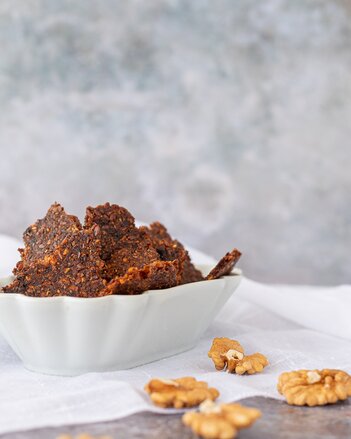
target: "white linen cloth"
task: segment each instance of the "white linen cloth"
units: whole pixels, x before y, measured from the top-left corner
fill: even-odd
[[[169,358],[128,370],[105,373],[92,373],[76,377],[61,377],[41,375],[25,370],[20,361],[4,340],[0,338],[0,433],[49,426],[54,426],[111,420],[145,410],[163,413],[175,411],[158,409],[151,404],[143,390],[145,383],[153,377],[175,378],[185,376],[193,376],[200,380],[206,381],[221,392],[220,401],[227,402],[258,395],[280,399],[276,386],[279,374],[284,371],[303,368],[341,368],[351,373],[351,340],[350,325],[345,316],[350,308],[351,286],[331,288],[280,286],[263,285],[244,278],[242,284],[225,306],[203,337],[197,347],[189,351]],[[207,354],[213,338],[222,336],[238,339],[248,353],[261,352],[268,357],[270,364],[263,373],[251,376],[239,376],[216,371]],[[212,260],[196,252],[194,259],[199,263],[207,263]]]

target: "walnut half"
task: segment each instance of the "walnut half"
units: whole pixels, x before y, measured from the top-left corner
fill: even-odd
[[[213,401],[218,398],[219,394],[218,390],[214,388],[209,388],[207,382],[198,381],[192,377],[184,377],[172,380],[166,379],[152,379],[145,387],[145,391],[149,394],[152,401],[155,405],[165,408],[168,407],[180,408],[197,406],[204,401],[208,399]]]
[[[301,406],[305,405],[310,406],[316,406],[336,403],[341,400],[345,400],[351,396],[351,376],[347,373],[341,370],[324,369],[322,370],[301,370],[285,372],[280,375],[277,388],[280,393],[286,398],[288,404]]]
[[[225,369],[230,373],[235,373],[241,375],[245,373],[250,374],[261,372],[268,364],[268,360],[263,354],[257,353],[251,355],[245,356],[243,348],[238,341],[223,337],[214,339],[208,355],[214,363],[217,370],[221,370]]]
[[[261,372],[268,364],[268,360],[262,353],[257,353],[250,355],[246,356],[241,360],[229,360],[227,368],[230,373],[234,373],[241,375],[246,373],[250,375]]]
[[[183,415],[182,419],[184,424],[192,429],[194,433],[206,439],[231,439],[235,437],[240,429],[249,427],[261,416],[261,412],[257,409],[245,407],[238,404],[217,404],[212,401],[204,401],[199,408],[199,412],[189,412]]]

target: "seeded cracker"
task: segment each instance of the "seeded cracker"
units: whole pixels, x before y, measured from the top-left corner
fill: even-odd
[[[140,229],[150,237],[157,251],[160,256],[161,260],[167,261],[177,259],[179,260],[180,264],[181,275],[180,284],[182,284],[200,281],[204,279],[200,271],[196,269],[192,263],[188,253],[180,242],[172,239],[165,226],[158,222],[154,222],[148,227],[143,227]]]
[[[117,205],[111,205],[107,203],[94,208],[88,207],[86,212],[85,227],[90,228],[95,224],[99,226],[101,231],[102,246],[101,257],[104,261],[106,265],[104,276],[108,280],[125,275],[130,267],[142,268],[143,266],[160,259],[158,254],[149,237],[144,235],[135,225],[134,217],[124,208]]]
[[[175,261],[156,261],[141,268],[131,267],[124,276],[118,277],[114,279],[107,285],[107,294],[130,295],[139,294],[147,290],[169,288],[175,286],[179,283],[179,263],[176,259]]]
[[[37,259],[41,259],[53,252],[60,243],[69,235],[83,229],[77,217],[72,215],[68,215],[60,204],[54,203],[49,209],[43,219],[39,219],[36,223],[28,227],[24,233],[23,237],[25,248],[20,250],[22,259],[17,265],[14,271],[14,275],[25,266],[30,264]]]
[[[229,275],[240,258],[241,257],[241,253],[238,249],[233,249],[232,251],[227,253],[218,263],[211,271],[208,275],[207,274],[206,280],[210,280],[217,279],[223,276],[228,275]]]
[[[25,231],[24,236],[25,249],[20,249],[21,259],[14,271],[16,279],[2,290],[6,293],[20,293],[31,296],[41,297],[67,295],[81,297],[94,297],[112,294],[138,294],[151,289],[166,289],[177,285],[204,280],[201,273],[192,263],[188,253],[180,242],[173,239],[162,224],[154,223],[147,227],[136,227],[134,218],[125,208],[107,203],[96,207],[87,207],[84,228],[75,216],[67,214],[59,204],[55,203],[49,209],[44,218],[39,220]],[[234,264],[241,254],[236,250],[224,257],[211,273],[209,279],[225,274]]]
[[[21,293],[25,295],[41,297],[68,295],[66,296],[94,297],[108,294],[104,291],[106,283],[101,276],[102,271],[104,267],[104,263],[99,256],[101,252],[101,244],[100,239],[96,235],[100,231],[96,230],[82,230],[66,237],[62,243],[51,253],[25,267],[17,276],[13,283],[3,289],[5,293]]]

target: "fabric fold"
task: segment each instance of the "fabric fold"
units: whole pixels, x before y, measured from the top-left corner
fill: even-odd
[[[132,369],[106,373],[93,373],[75,377],[61,377],[42,375],[27,371],[4,340],[0,338],[0,434],[49,426],[59,426],[112,420],[143,411],[159,413],[176,413],[177,411],[160,409],[152,405],[142,388],[152,377],[174,378],[189,376],[206,381],[220,392],[219,402],[237,401],[250,396],[262,396],[282,399],[276,389],[278,377],[282,372],[296,369],[339,368],[351,373],[351,340],[351,328],[346,317],[351,304],[351,287],[347,286],[332,288],[263,285],[244,278],[242,284],[227,303],[195,348],[184,353]],[[216,370],[207,355],[214,337],[224,337],[239,340],[247,353],[261,352],[267,357],[270,363],[261,374],[250,376],[239,376]],[[190,252],[197,263],[211,263],[211,258],[196,251]]]

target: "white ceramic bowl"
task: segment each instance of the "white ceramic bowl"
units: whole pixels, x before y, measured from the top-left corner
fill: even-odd
[[[28,297],[20,294],[8,294],[0,293],[0,333],[22,360],[26,368],[43,373],[59,375],[75,375],[92,372],[126,369],[170,356],[194,347],[214,318],[238,286],[241,279],[240,271],[234,270],[232,275],[215,280],[198,282],[175,287],[165,290],[156,290],[133,296],[109,296],[98,298],[51,297],[45,298]],[[210,267],[200,267],[204,272],[208,272]]]

